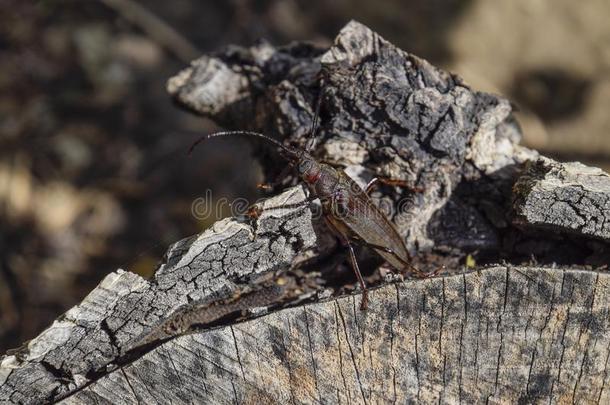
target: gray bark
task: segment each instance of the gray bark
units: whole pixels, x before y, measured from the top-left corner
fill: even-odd
[[[606,242],[610,241],[610,223],[607,219],[610,212],[610,176],[600,169],[588,167],[579,163],[571,163],[561,164],[548,159],[541,159],[529,165],[527,170],[519,179],[515,186],[515,220],[517,224],[538,229],[574,233],[600,239]]]
[[[40,335],[4,357],[0,365],[0,402],[131,403],[244,403],[433,402],[608,402],[609,316],[609,275],[604,271],[584,270],[583,265],[607,252],[607,175],[582,166],[549,163],[554,169],[541,173],[533,163],[522,174],[523,163],[537,159],[537,154],[518,145],[520,133],[507,100],[471,90],[457,78],[391,45],[362,25],[350,22],[327,51],[301,44],[276,49],[266,43],[247,49],[236,47],[197,60],[168,83],[169,92],[184,105],[231,128],[263,130],[289,143],[302,145],[311,124],[320,78],[325,84],[321,125],[315,156],[343,167],[361,183],[376,175],[403,179],[425,191],[415,194],[399,188],[381,188],[378,203],[401,208],[390,213],[420,267],[434,269],[442,263],[448,267],[441,277],[404,281],[378,269],[380,261],[362,254],[362,266],[373,289],[369,310],[361,311],[344,254],[310,203],[296,207],[307,195],[299,185],[264,201],[260,216],[224,219],[205,232],[174,244],[151,281],[121,270],[111,273],[85,300],[65,314]],[[480,263],[504,260],[517,264],[533,256],[545,265],[486,265],[474,271],[460,264],[468,254]],[[283,163],[274,156],[265,166],[270,177]],[[541,201],[547,208],[569,201],[571,209],[538,208]],[[600,210],[593,226],[590,206]]]
[[[168,90],[177,101],[197,113],[212,117],[227,128],[259,130],[295,145],[303,145],[310,128],[321,81],[323,85],[322,115],[315,154],[319,159],[344,167],[347,173],[362,184],[377,176],[406,180],[414,187],[424,188],[424,192],[416,195],[404,190],[388,190],[385,196],[388,207],[401,207],[392,216],[412,253],[443,247],[453,250],[457,238],[462,248],[498,250],[498,222],[505,223],[508,219],[502,218],[507,188],[518,163],[535,157],[536,153],[519,146],[520,133],[508,101],[500,97],[472,90],[457,77],[432,66],[428,62],[395,47],[362,25],[352,22],[345,27],[335,40],[335,45],[325,52],[301,43],[277,49],[265,43],[247,49],[234,47],[213,56],[204,56],[169,81]],[[275,154],[262,162],[271,178],[283,164]],[[463,196],[454,192],[460,183],[481,183],[480,189]],[[465,198],[477,198],[483,209],[471,209]],[[443,217],[442,207],[453,211]]]

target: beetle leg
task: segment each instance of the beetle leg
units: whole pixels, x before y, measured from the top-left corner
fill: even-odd
[[[246,215],[251,218],[256,220],[257,219],[259,218],[262,212],[262,208],[260,206],[256,205],[253,205],[249,207],[247,212]]]
[[[293,164],[288,164],[282,169],[280,173],[272,183],[261,183],[257,184],[257,188],[267,190],[269,190],[279,185],[293,168]]]
[[[298,203],[277,205],[279,206],[266,207],[264,210],[266,211],[284,209],[291,209],[304,207],[308,206],[318,198],[316,197],[310,196],[304,200]],[[252,218],[257,219],[262,214],[263,208],[256,205],[252,205],[248,210],[247,215]],[[296,213],[300,214],[300,211],[296,211]],[[286,218],[286,219],[290,219],[290,216]]]
[[[369,194],[377,187],[379,180],[380,179],[376,177],[371,180],[370,180],[366,186],[365,191],[367,195],[371,195]]]
[[[362,290],[362,299],[360,309],[365,310],[368,306],[368,290],[359,268],[355,255],[352,244],[346,236],[344,235],[325,217],[326,222],[330,230],[338,236],[340,241],[343,246],[347,247],[349,253],[351,265],[354,272],[355,273]]]
[[[316,197],[308,197],[307,199],[300,202],[299,203],[285,204],[270,207],[266,207],[265,210],[289,209],[294,208],[298,208],[306,206],[310,204],[318,198]]]
[[[355,255],[352,244],[347,240],[347,246],[352,266],[355,273],[360,284],[362,291],[362,298],[361,302],[360,309],[363,310],[367,309],[368,305],[368,291],[365,283],[360,271]]]
[[[409,184],[407,181],[398,179],[393,179],[381,177],[375,177],[368,183],[365,190],[367,195],[369,194],[381,183],[391,186],[397,186],[411,191],[420,193],[424,191],[424,188],[419,187],[415,187]]]
[[[420,278],[426,278],[434,276],[439,272],[442,267],[437,269],[433,272],[427,273],[420,270],[407,261],[402,258],[395,252],[390,248],[383,246],[370,243],[359,239],[358,241],[368,246],[378,250],[381,250],[392,255],[399,261],[407,268],[411,270],[413,274]]]

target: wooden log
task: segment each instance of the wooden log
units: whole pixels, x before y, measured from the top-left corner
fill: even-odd
[[[610,241],[610,222],[608,218],[610,211],[610,176],[601,169],[589,167],[576,162],[570,163],[559,163],[549,159],[542,158],[529,165],[526,171],[515,185],[515,200],[514,207],[516,214],[515,222],[519,225],[547,231],[554,231],[588,236],[594,238],[598,238],[606,242]]]
[[[191,110],[212,117],[229,128],[264,130],[288,143],[304,145],[321,79],[325,82],[321,126],[315,156],[342,166],[361,183],[378,174],[401,179],[425,190],[417,194],[398,188],[382,188],[378,202],[394,209],[389,212],[420,266],[434,268],[445,262],[448,271],[432,279],[405,280],[391,275],[381,276],[380,262],[363,256],[362,266],[373,289],[369,309],[363,312],[341,249],[325,227],[314,204],[298,205],[307,198],[301,186],[291,187],[263,202],[259,217],[242,216],[223,220],[204,232],[173,244],[151,281],[120,269],[112,273],[82,301],[36,338],[4,356],[0,363],[0,403],[281,403],[492,402],[552,402],[609,403],[609,274],[584,268],[580,256],[563,266],[510,264],[479,266],[475,271],[461,264],[468,255],[478,261],[521,261],[522,249],[532,237],[547,244],[550,259],[595,239],[598,251],[608,251],[605,237],[589,232],[587,227],[569,227],[580,216],[567,209],[551,213],[572,232],[569,239],[559,240],[527,215],[536,205],[533,192],[550,190],[545,178],[532,178],[531,165],[522,176],[523,163],[537,159],[537,154],[518,145],[520,133],[507,100],[469,89],[460,79],[396,48],[359,23],[350,22],[327,51],[298,43],[279,49],[263,43],[251,48],[232,47],[215,55],[200,58],[168,83],[170,94]],[[588,193],[608,197],[608,190],[588,181]],[[284,163],[265,159],[267,174],[271,175]]]
[[[105,369],[74,374],[63,373],[76,357],[95,362],[108,343],[99,338],[98,346],[80,342],[81,353],[70,341],[72,336],[88,336],[68,315],[30,343],[28,354],[21,353],[21,360],[9,356],[3,360],[3,401],[31,403],[54,400],[69,395],[62,403],[256,403],[263,402],[329,403],[348,402],[363,403],[419,401],[426,402],[530,402],[539,401],[591,403],[606,403],[610,398],[607,382],[610,351],[608,304],[610,293],[608,274],[564,269],[497,266],[459,275],[387,285],[372,292],[370,309],[359,311],[357,298],[349,296],[281,310],[243,323],[234,323],[178,337],[131,358],[119,367],[111,362]],[[138,282],[130,273],[112,274],[79,306],[70,311],[82,319],[97,306],[96,316],[106,316],[106,306],[100,306],[99,296],[113,296]],[[50,363],[57,352],[67,356],[58,366]],[[247,304],[252,310],[260,304]]]

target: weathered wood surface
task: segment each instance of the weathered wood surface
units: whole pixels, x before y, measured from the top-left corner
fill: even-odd
[[[95,384],[68,399],[67,403],[125,402],[278,403],[373,403],[411,400],[430,402],[530,401],[551,398],[559,402],[609,403],[610,391],[606,385],[610,347],[607,303],[610,298],[609,276],[591,272],[560,271],[547,269],[496,267],[465,275],[387,286],[371,294],[372,304],[368,311],[361,312],[354,297],[289,309],[252,321],[198,334],[181,337],[140,358],[124,369],[107,374]]]
[[[601,169],[588,167],[579,163],[567,163],[561,164],[548,159],[541,159],[531,164],[515,185],[515,201],[516,223],[543,230],[575,233],[585,235],[606,241],[610,241],[610,222],[608,218],[610,211],[610,176]]]
[[[254,320],[176,338],[139,357],[122,368],[100,373],[100,378],[81,390],[74,389],[87,378],[83,375],[55,375],[46,365],[37,373],[33,365],[43,359],[31,350],[27,362],[29,379],[16,387],[8,385],[20,380],[9,374],[3,387],[14,389],[13,402],[33,400],[34,386],[51,392],[51,388],[70,387],[75,393],[62,403],[258,403],[262,402],[331,403],[381,403],[406,400],[432,402],[507,402],[543,400],[557,402],[608,403],[610,396],[608,385],[608,362],[610,347],[608,303],[610,292],[608,275],[594,272],[536,268],[493,267],[466,274],[388,285],[372,292],[370,309],[362,313],[354,296],[283,310]],[[63,325],[55,325],[37,340],[48,349],[51,343],[50,335],[58,335],[75,326],[65,321]],[[101,286],[118,291],[115,275]],[[80,354],[93,359],[93,352]]]
[[[353,290],[349,268],[343,264],[344,255],[311,206],[276,209],[271,208],[306,200],[302,187],[290,188],[265,202],[260,218],[233,218],[218,222],[209,230],[174,244],[151,281],[121,270],[110,274],[81,304],[71,309],[39,336],[3,357],[0,364],[0,403],[194,403],[313,403],[458,402],[558,402],[609,403],[608,361],[610,356],[609,273],[578,269],[608,251],[603,225],[609,213],[600,209],[601,226],[571,226],[582,217],[582,210],[548,210],[553,233],[534,216],[537,194],[553,199],[553,186],[584,190],[578,207],[586,207],[585,198],[609,196],[604,184],[591,181],[592,169],[576,165],[556,166],[556,171],[533,177],[531,164],[520,178],[523,162],[537,159],[537,154],[518,145],[520,133],[507,100],[471,90],[458,79],[389,44],[361,24],[350,22],[327,51],[299,44],[277,49],[264,43],[249,49],[234,47],[213,56],[203,57],[170,81],[169,90],[181,103],[230,127],[264,130],[288,142],[301,143],[310,125],[320,77],[326,84],[317,157],[342,165],[361,183],[378,174],[405,179],[426,190],[419,194],[384,187],[379,202],[401,207],[391,215],[422,267],[428,260],[449,264],[443,277],[403,281],[379,276],[377,260],[363,260],[369,282],[380,286],[372,292],[369,311],[358,311],[359,297],[344,294]],[[468,272],[459,263],[469,253],[478,260],[519,262],[523,256],[540,258],[543,244],[545,266],[490,265]],[[550,265],[554,258],[566,253],[573,260],[560,267]],[[275,155],[264,166],[271,176],[281,164]],[[556,175],[565,181],[545,181],[549,176],[565,170],[572,176]]]
[[[2,359],[0,371],[0,402],[36,402],[60,398],[113,369],[112,363],[129,361],[129,352],[143,344],[165,337],[164,328],[169,320],[180,327],[182,310],[195,302],[200,308],[196,313],[201,315],[193,323],[208,324],[230,313],[250,308],[264,310],[265,306],[275,302],[282,302],[281,296],[267,303],[261,294],[258,301],[246,300],[248,305],[238,305],[242,300],[265,286],[267,279],[257,280],[257,276],[290,266],[297,254],[304,254],[316,243],[316,234],[312,226],[311,211],[306,211],[294,216],[293,209],[264,211],[254,225],[234,219],[223,220],[201,234],[178,242],[169,249],[165,259],[152,280],[146,280],[134,274],[120,270],[109,275],[83,302],[60,317],[52,326],[15,353]],[[305,198],[302,190],[296,187],[266,202],[274,206],[296,203]]]

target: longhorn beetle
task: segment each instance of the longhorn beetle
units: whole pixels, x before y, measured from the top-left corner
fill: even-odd
[[[366,286],[357,263],[353,247],[354,242],[369,246],[394,267],[398,269],[408,269],[417,277],[427,277],[435,273],[423,273],[412,265],[410,256],[403,240],[393,224],[372,201],[369,194],[379,182],[393,185],[409,187],[402,180],[375,178],[370,181],[364,190],[342,170],[317,161],[309,154],[315,143],[315,135],[320,106],[320,98],[318,102],[306,147],[299,150],[287,146],[261,133],[250,131],[224,131],[205,135],[194,142],[189,150],[189,155],[200,142],[214,137],[240,135],[260,138],[278,147],[280,153],[289,163],[282,172],[275,183],[259,185],[260,188],[270,188],[278,184],[290,169],[296,168],[296,173],[307,186],[310,194],[306,203],[310,203],[316,199],[320,200],[324,217],[328,226],[348,249],[350,261],[362,290],[361,309],[366,309],[368,304],[368,294]]]

